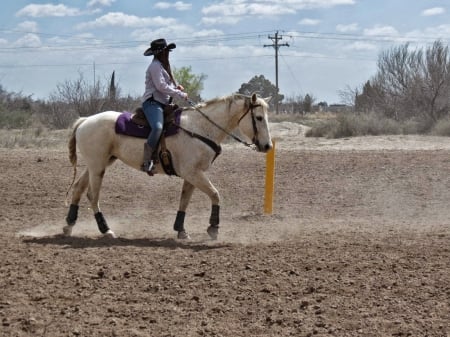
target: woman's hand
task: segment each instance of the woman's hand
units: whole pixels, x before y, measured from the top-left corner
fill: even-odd
[[[182,91],[184,91],[184,87],[181,85],[179,85],[175,88]]]

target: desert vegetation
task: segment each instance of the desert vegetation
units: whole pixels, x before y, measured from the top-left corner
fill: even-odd
[[[379,56],[376,74],[359,88],[353,89],[348,88],[341,92],[342,100],[352,107],[352,111],[338,114],[335,119],[324,120],[309,131],[308,136],[324,136],[332,138],[366,135],[391,134],[430,134],[444,136],[450,136],[450,57],[449,48],[440,41],[435,41],[431,46],[420,48],[413,48],[408,44],[397,46],[383,52]]]
[[[271,122],[288,121],[307,125],[311,128],[306,135],[310,137],[336,138],[369,135],[398,134],[426,134],[444,136],[450,136],[450,54],[448,46],[441,41],[436,41],[428,47],[414,48],[407,44],[396,46],[382,52],[379,56],[375,75],[357,88],[348,87],[340,91],[343,109],[335,110],[325,102],[315,104],[316,98],[311,94],[286,97],[277,92],[276,87],[262,75],[254,76],[237,91],[241,93],[258,92],[263,96],[279,97],[280,113],[271,115]],[[79,116],[88,116],[104,110],[133,110],[140,105],[140,98],[123,94],[113,72],[110,78],[92,83],[86,80],[82,73],[75,79],[70,79],[58,84],[47,100],[36,100],[22,93],[10,92],[0,84],[0,127],[3,131],[0,140],[0,145],[7,147],[33,145],[49,146],[48,135],[44,130],[52,130],[58,137],[67,129]],[[188,91],[190,97],[200,101],[203,82],[207,76],[193,74],[191,68],[185,67],[174,70],[175,75]]]

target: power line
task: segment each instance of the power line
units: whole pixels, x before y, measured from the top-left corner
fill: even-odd
[[[110,40],[100,40],[96,38],[75,35],[42,33],[29,31],[0,29],[0,32],[8,32],[40,35],[46,37],[58,37],[72,39],[65,42],[72,42],[62,45],[21,46],[0,47],[0,53],[13,53],[18,51],[37,52],[55,51],[60,52],[79,50],[88,50],[100,48],[107,49],[132,48],[148,42],[147,40],[128,40],[124,41]],[[302,31],[291,31],[289,36],[293,39],[332,40],[339,41],[369,42],[378,43],[405,42],[412,42],[414,43],[421,42],[427,43],[440,37],[423,36],[402,35],[375,35],[332,33],[325,33]],[[212,36],[193,36],[179,37],[176,39],[181,45],[198,46],[208,45],[213,46],[222,43],[228,46],[232,42],[238,45],[247,45],[248,41],[261,39],[262,34],[267,33],[263,31],[261,32],[233,33],[234,34],[219,34]],[[444,40],[450,40],[449,36],[441,36],[440,38]],[[274,41],[276,36],[268,36]],[[280,34],[277,30],[275,35]]]
[[[285,63],[291,76],[296,83],[299,88],[301,88],[300,81],[299,82],[291,68],[287,62],[284,57],[285,56],[281,54],[281,57],[282,59]]]

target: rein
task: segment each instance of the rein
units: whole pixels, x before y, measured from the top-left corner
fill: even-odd
[[[253,140],[252,138],[253,143],[250,143],[246,142],[235,135],[229,132],[215,122],[208,116],[202,111],[201,111],[193,101],[189,100],[188,99],[188,103],[207,120],[216,127],[227,135],[231,137],[238,142],[248,147],[250,147],[258,142],[257,137],[258,131],[256,127],[256,123],[253,111],[254,108],[261,106],[260,104],[254,104],[250,103],[250,105],[248,109],[240,118],[238,123],[250,112],[251,112],[254,135]],[[182,129],[185,131],[187,130]]]

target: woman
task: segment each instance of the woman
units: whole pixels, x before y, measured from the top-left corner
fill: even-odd
[[[153,168],[153,163],[152,156],[157,147],[163,129],[164,119],[164,113],[163,115],[164,106],[170,103],[174,97],[187,100],[188,96],[181,85],[177,85],[172,73],[169,61],[169,52],[177,46],[173,43],[167,44],[165,39],[158,39],[151,42],[150,47],[144,53],[145,57],[153,55],[154,57],[146,72],[145,91],[143,98],[143,110],[151,128],[147,141],[144,145],[144,158],[143,171],[147,172],[151,172]]]

